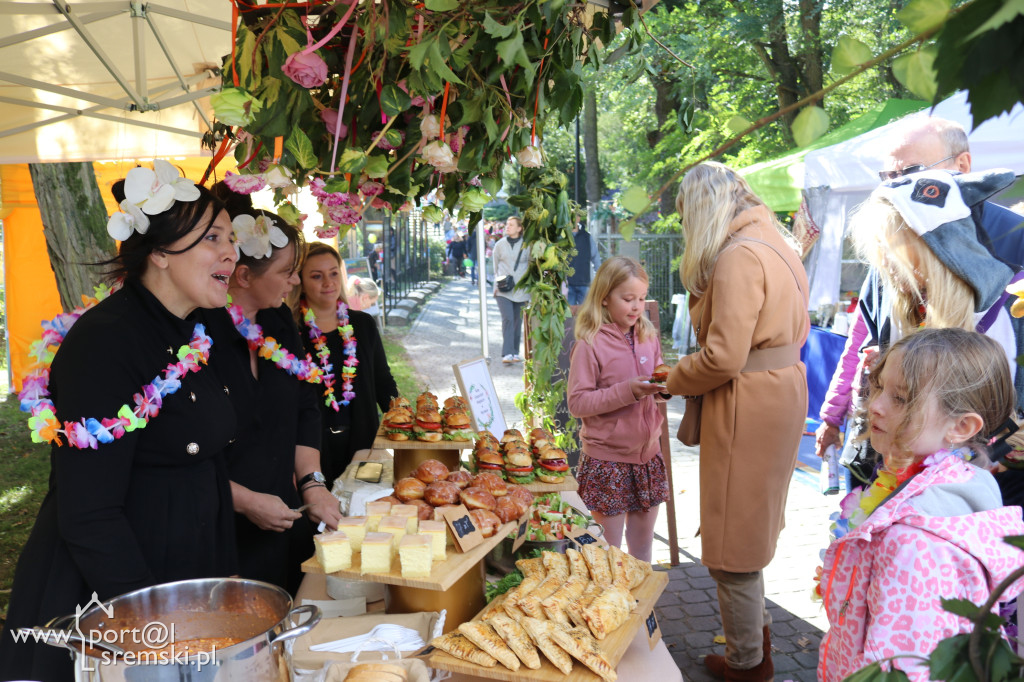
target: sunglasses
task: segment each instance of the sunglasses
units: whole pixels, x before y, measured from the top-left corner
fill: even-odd
[[[900,170],[890,171],[879,171],[878,174],[882,181],[893,180],[906,175],[920,172],[925,170],[930,169],[939,164],[954,158],[959,155],[954,154],[941,159],[930,165],[916,164],[908,166]]]

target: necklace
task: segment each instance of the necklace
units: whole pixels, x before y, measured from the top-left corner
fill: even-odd
[[[355,398],[353,383],[356,376],[356,368],[358,361],[356,354],[357,342],[349,318],[347,305],[339,300],[336,309],[337,327],[343,341],[343,352],[345,356],[342,369],[342,399],[339,404],[346,406]],[[333,372],[326,336],[317,325],[314,311],[303,301],[300,310],[310,338],[313,342],[323,375],[325,404],[336,412],[340,409],[334,391],[335,378]]]
[[[138,393],[133,395],[134,408],[124,403],[113,418],[84,418],[75,422],[64,422],[63,427],[57,418],[48,387],[51,363],[60,345],[73,325],[82,314],[113,292],[109,287],[95,287],[96,297],[87,301],[85,305],[43,324],[43,337],[32,344],[29,354],[38,360],[33,371],[26,376],[19,397],[21,410],[31,414],[28,421],[33,442],[54,442],[59,446],[63,444],[61,436],[66,437],[69,446],[80,449],[97,449],[99,443],[110,443],[137,429],[145,428],[150,419],[157,416],[165,397],[174,393],[181,387],[181,379],[190,372],[198,372],[208,361],[212,342],[201,322],[195,325],[189,344],[180,346],[176,355],[177,361],[170,364]]]
[[[278,367],[301,380],[316,384],[321,383],[323,378],[321,370],[308,354],[303,361],[283,347],[272,337],[264,337],[261,326],[245,317],[240,305],[232,303],[229,296],[227,308],[236,329],[246,340],[250,350],[256,350],[259,356],[272,362]]]

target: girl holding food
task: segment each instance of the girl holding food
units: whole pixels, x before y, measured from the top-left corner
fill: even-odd
[[[569,413],[581,420],[582,455],[577,473],[579,494],[597,521],[603,525],[608,543],[619,547],[624,533],[630,555],[650,562],[658,505],[668,499],[668,484],[659,445],[662,417],[655,403],[666,388],[650,379],[662,361],[659,333],[643,312],[648,289],[648,275],[636,260],[618,255],[602,264],[577,315],[575,332],[577,341],[571,350],[568,390]]]

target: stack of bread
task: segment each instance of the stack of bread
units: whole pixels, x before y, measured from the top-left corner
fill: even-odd
[[[390,440],[399,441],[411,440],[413,424],[413,413],[408,400],[402,397],[394,397],[390,402],[388,411],[383,415],[382,425],[385,436]]]
[[[463,397],[455,395],[445,399],[442,411],[443,439],[458,442],[470,442],[474,440],[476,434],[472,429],[472,420],[469,413],[469,405]]]
[[[565,451],[556,446],[554,436],[549,432],[543,429],[538,428],[531,431],[531,450],[534,458],[535,466],[534,474],[539,482],[557,484],[562,483],[569,470],[568,460]]]
[[[488,431],[479,431],[471,459],[470,468],[478,472],[491,472],[503,476],[503,457],[500,451],[500,445],[496,438]]]
[[[574,657],[604,680],[613,681],[618,677],[598,643],[625,623],[636,604],[630,590],[640,586],[651,572],[651,565],[634,558],[615,547],[605,547],[595,543],[584,546],[582,553],[568,548],[565,555],[546,551],[539,557],[515,562],[524,576],[520,585],[496,599],[474,620],[459,626],[458,630],[434,639],[431,645],[457,658],[491,668],[498,662],[516,672],[522,666],[535,670],[542,667],[538,651],[566,676],[572,671]]]
[[[427,442],[440,442],[443,437],[441,418],[436,394],[424,392],[417,397],[413,433],[416,440]]]
[[[482,531],[485,537],[489,537],[503,524],[517,519],[526,513],[533,501],[533,494],[522,486],[506,483],[495,472],[485,471],[473,475],[461,470],[450,473],[442,462],[433,459],[422,462],[412,475],[396,482],[393,497],[383,499],[397,504],[416,505],[421,519],[441,519],[439,509],[464,504],[470,511],[475,523]]]

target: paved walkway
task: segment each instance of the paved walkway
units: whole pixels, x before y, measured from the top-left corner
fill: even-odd
[[[787,526],[781,535],[775,559],[765,571],[766,593],[772,618],[773,659],[778,682],[792,681],[809,682],[816,679],[817,649],[827,622],[819,604],[810,600],[812,577],[827,536],[828,515],[837,508],[837,498],[819,494],[816,474],[798,469],[791,483],[786,515]],[[680,555],[678,566],[668,567],[669,551],[666,542],[656,542],[654,559],[670,572],[670,582],[656,609],[666,644],[688,682],[702,682],[714,679],[703,670],[702,656],[723,650],[712,641],[722,631],[714,582],[700,563],[700,541],[694,536],[698,525],[698,451],[673,440],[671,457]],[[482,355],[478,294],[467,280],[452,280],[427,302],[407,331],[397,333],[425,387],[443,398],[457,391],[451,365]],[[500,360],[500,317],[492,295],[486,301],[488,318],[487,333],[490,349],[490,371],[507,422],[512,426],[522,427],[522,418],[512,400],[524,387],[521,365],[503,365]],[[683,415],[681,399],[668,402],[669,428],[674,429]],[[663,511],[655,533],[661,538],[667,538],[667,523]]]

